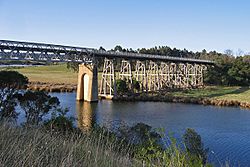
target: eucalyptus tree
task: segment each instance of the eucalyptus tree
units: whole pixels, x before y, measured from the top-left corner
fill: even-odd
[[[39,125],[39,123],[43,121],[44,116],[55,110],[58,110],[60,105],[59,99],[56,97],[51,97],[48,93],[40,91],[35,92],[29,91],[27,91],[27,92],[19,94],[18,97],[18,99],[20,103],[21,108],[24,110],[25,114],[26,120],[25,124],[29,126],[35,126]]]
[[[26,87],[28,82],[28,78],[17,72],[13,71],[0,71],[0,117],[1,121],[3,119],[13,120],[17,119],[18,115],[19,114],[15,111],[15,107],[16,107],[18,103],[16,99],[16,94],[20,88],[24,88]]]

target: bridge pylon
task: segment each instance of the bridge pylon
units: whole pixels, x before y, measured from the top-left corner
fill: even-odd
[[[79,101],[85,100],[83,101],[93,102],[98,101],[98,86],[97,69],[96,65],[88,64],[81,64],[80,66],[79,64],[78,80],[77,91],[77,95],[76,99]]]

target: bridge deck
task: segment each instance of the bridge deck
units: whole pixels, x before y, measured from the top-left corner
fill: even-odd
[[[77,47],[60,45],[40,43],[26,42],[13,41],[5,40],[0,40],[0,60],[5,60],[9,59],[11,60],[15,59],[16,60],[26,60],[47,61],[68,62],[75,61],[79,62],[83,62],[94,57],[122,58],[127,59],[153,60],[165,61],[178,62],[194,63],[203,64],[214,64],[213,61],[197,59],[185,58],[167,56],[157,55],[142,54],[138,53],[120,52],[116,52],[99,50],[92,48]]]

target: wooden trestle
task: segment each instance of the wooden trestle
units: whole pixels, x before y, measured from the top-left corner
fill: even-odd
[[[194,64],[188,63],[164,62],[146,61],[137,60],[133,63],[129,60],[121,60],[119,79],[125,80],[130,83],[137,80],[140,84],[140,92],[157,91],[166,89],[177,88],[183,88],[183,89],[200,87],[204,85],[203,78],[204,71],[208,68],[203,64],[192,63]],[[114,60],[106,58],[104,60],[104,64],[103,68],[99,93],[100,96],[111,97],[116,96],[116,78],[114,66]],[[135,66],[135,68],[131,67]]]

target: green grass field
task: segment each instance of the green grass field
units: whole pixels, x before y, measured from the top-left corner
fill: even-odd
[[[61,64],[59,65],[41,66],[32,67],[16,68],[8,68],[9,70],[13,70],[17,71],[26,76],[29,78],[29,81],[34,82],[56,83],[75,84],[77,84],[77,73],[72,71],[72,70],[67,69],[67,68],[66,64]]]
[[[14,68],[8,68],[11,70],[15,70],[19,72],[28,77],[30,81],[35,82],[57,83],[76,84],[77,84],[77,73],[76,73],[71,70],[67,69],[67,68],[66,64],[62,64],[58,65],[42,66],[36,67]],[[250,88],[248,87],[240,87],[236,86],[232,87],[218,86],[209,86],[203,89],[191,90],[190,90],[174,92],[170,93],[175,96],[190,97],[204,97],[223,100],[237,100],[241,102],[249,102],[250,104]],[[99,80],[100,82],[100,77],[101,73],[99,73]]]
[[[236,100],[242,102],[246,102],[250,103],[250,88],[248,87],[243,87],[235,86],[231,87],[223,86],[208,86],[203,89],[191,90],[174,92],[170,93],[174,96],[189,97],[196,97],[200,98],[204,97],[221,100]]]

